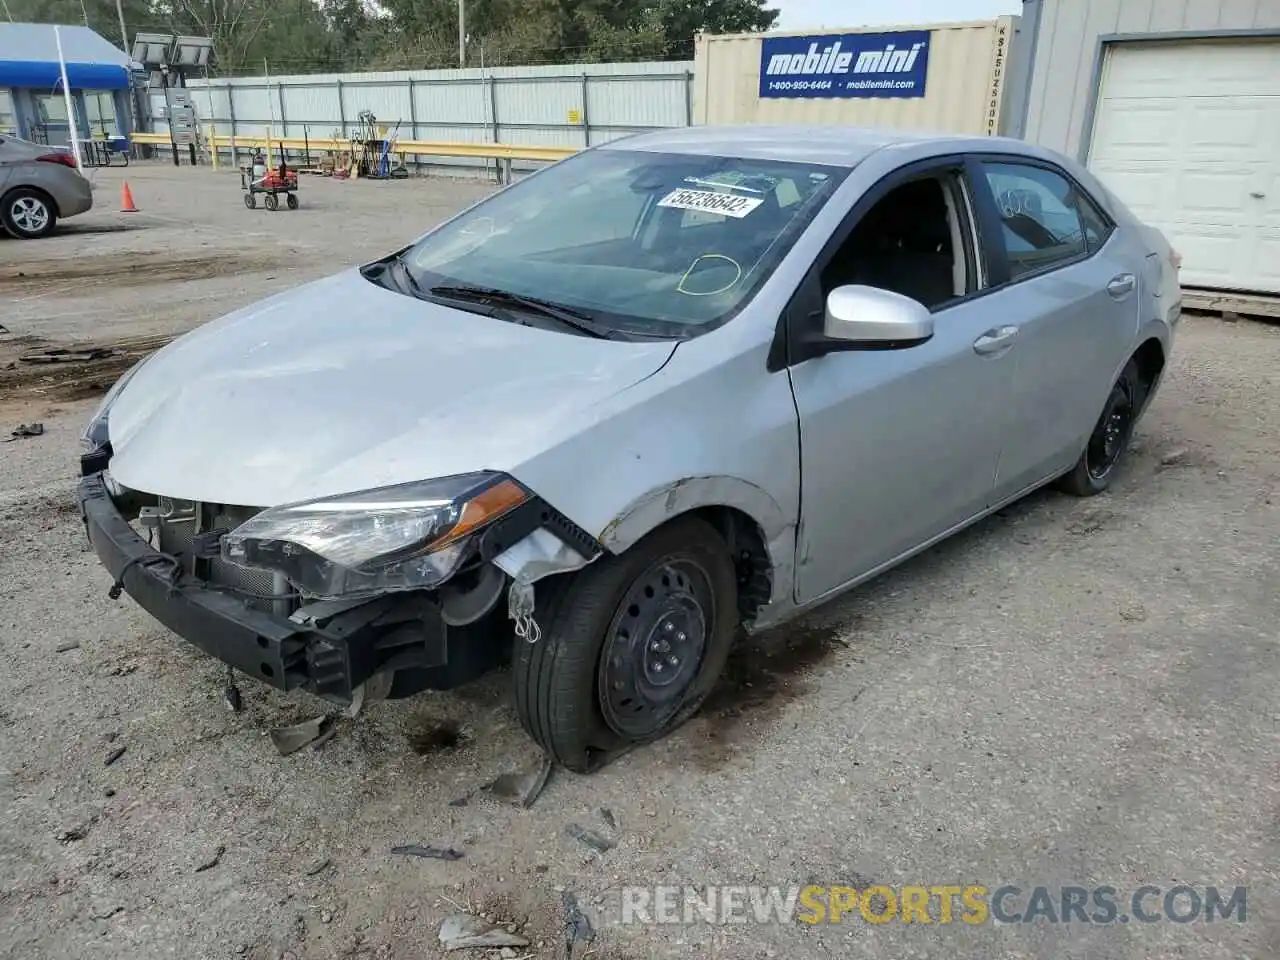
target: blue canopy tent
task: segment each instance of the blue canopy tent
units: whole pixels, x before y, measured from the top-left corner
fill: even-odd
[[[69,125],[62,88],[57,42],[52,24],[0,23],[0,131],[51,144],[69,144]],[[85,137],[126,137],[130,132],[130,104],[131,72],[135,66],[126,54],[86,26],[59,26],[61,40],[78,128]]]

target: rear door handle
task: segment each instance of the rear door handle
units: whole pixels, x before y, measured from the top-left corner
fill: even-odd
[[[1012,346],[1018,335],[1020,329],[1016,326],[1004,326],[986,332],[974,342],[973,349],[980,355],[992,355],[1002,353]]]
[[[1136,283],[1136,279],[1134,275],[1130,274],[1124,274],[1113,279],[1107,286],[1107,292],[1114,299],[1119,300],[1124,298],[1135,289]]]

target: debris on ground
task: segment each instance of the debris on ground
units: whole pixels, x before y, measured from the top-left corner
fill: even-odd
[[[312,750],[317,751],[321,750],[326,744],[336,736],[338,729],[336,725],[332,725],[315,740],[311,745]]]
[[[448,806],[455,807],[464,807],[468,806],[470,799],[470,795],[468,794],[450,801]]]
[[[226,850],[225,845],[218,845],[210,856],[196,866],[194,872],[198,873],[207,871],[218,865]]]
[[[494,949],[504,947],[528,947],[530,940],[509,931],[498,924],[465,914],[454,914],[445,919],[440,928],[439,939],[446,953],[462,949],[483,948]]]
[[[607,852],[615,846],[614,842],[593,831],[585,829],[575,823],[569,823],[565,829],[566,834],[590,847],[597,852],[602,854]]]
[[[550,777],[552,769],[552,760],[544,754],[536,763],[522,771],[503,774],[480,788],[494,797],[527,809],[531,807],[545,787]]]
[[[80,647],[80,643],[73,641],[62,644],[55,648],[55,653],[63,653],[72,651]]]
[[[107,909],[90,914],[90,918],[96,920],[105,920],[124,912],[124,906],[116,905]]]
[[[42,423],[34,423],[30,424],[21,424],[11,431],[10,436],[0,442],[12,442],[19,439],[30,437],[37,437],[44,434],[44,427]]]
[[[606,807],[600,807],[599,812],[601,817],[611,830],[617,830],[617,822],[612,810]]]
[[[66,348],[51,348],[38,353],[25,354],[18,358],[23,363],[42,364],[86,362],[118,356],[126,352],[122,349],[101,347],[78,350],[73,350]]]
[[[327,857],[321,857],[312,862],[304,871],[306,876],[315,876],[319,874],[331,865],[331,859]]]
[[[595,932],[589,919],[581,909],[576,895],[565,890],[562,894],[562,902],[565,938],[565,958],[571,958],[576,944],[589,944],[595,939]]]
[[[112,750],[107,756],[104,761],[104,766],[110,766],[122,757],[126,751],[127,747],[121,746]]]
[[[346,712],[349,719],[354,719],[359,716],[368,703],[381,701],[386,699],[390,692],[393,684],[394,671],[382,671],[375,674],[359,685],[353,693],[353,699]]]
[[[440,848],[416,845],[404,845],[391,848],[391,854],[395,855],[437,859],[453,862],[463,858],[463,853],[452,848]]]
[[[271,739],[280,755],[287,756],[316,741],[329,730],[330,717],[322,716],[295,725],[276,728],[271,731]]]
[[[64,830],[58,833],[54,838],[59,842],[64,844],[82,840],[87,836],[93,821],[90,822],[82,825]]]

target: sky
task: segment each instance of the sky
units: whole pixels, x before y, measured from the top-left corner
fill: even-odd
[[[1021,0],[773,0],[768,5],[782,10],[782,14],[777,29],[792,30],[827,27],[847,27],[893,25],[911,25],[988,19],[1003,14],[1017,14],[1021,12]]]

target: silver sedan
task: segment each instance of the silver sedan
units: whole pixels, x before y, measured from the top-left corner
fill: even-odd
[[[511,658],[515,707],[528,733],[562,764],[581,771],[672,729],[696,712],[716,683],[740,628],[763,630],[804,613],[1047,483],[1089,497],[1115,482],[1136,422],[1159,387],[1180,313],[1177,254],[1081,166],[1023,142],[825,128],[734,127],[654,132],[591,149],[494,195],[396,253],[227,316],[172,343],[117,383],[86,430],[80,497],[91,541],[116,584],[182,637],[259,681],[344,702],[454,687]]]
[[[92,206],[91,184],[77,169],[74,157],[68,150],[34,143],[0,134],[0,227],[19,239],[38,238],[52,234],[58,220],[87,212]]]

